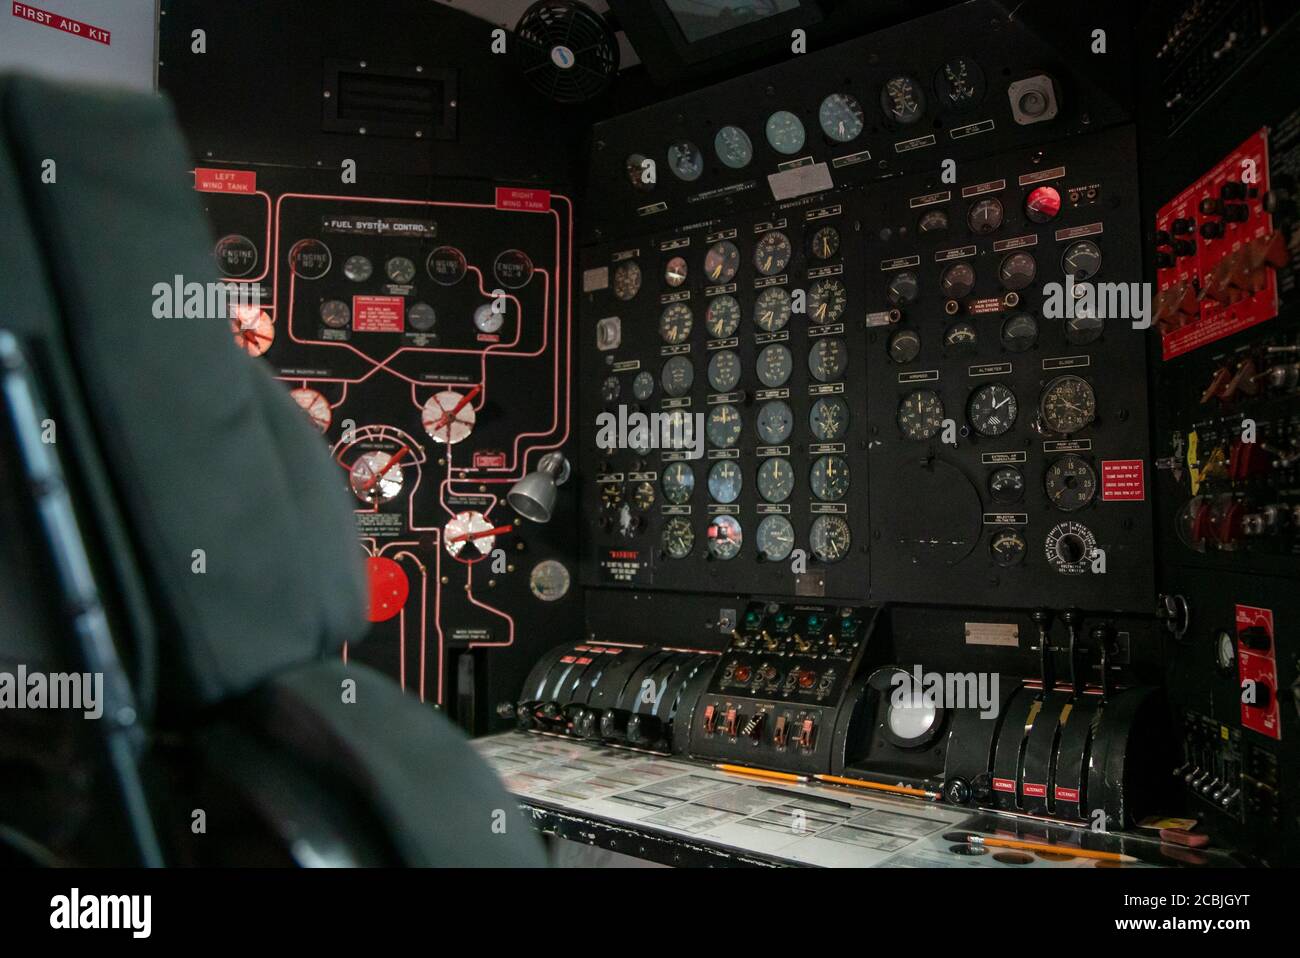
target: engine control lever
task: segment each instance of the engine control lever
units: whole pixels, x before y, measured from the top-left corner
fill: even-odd
[[[1038,628],[1038,644],[1037,648],[1040,658],[1040,676],[1044,694],[1052,690],[1055,684],[1055,673],[1053,651],[1051,646],[1049,632],[1053,615],[1050,609],[1040,608],[1031,612],[1031,617]]]
[[[1061,614],[1062,621],[1067,625],[1070,680],[1073,695],[1078,696],[1082,694],[1085,683],[1083,672],[1080,667],[1079,658],[1087,653],[1087,648],[1080,643],[1079,639],[1080,633],[1081,613],[1076,609],[1066,609]]]
[[[1103,624],[1092,627],[1091,636],[1094,642],[1099,645],[1101,651],[1100,660],[1100,680],[1102,700],[1103,704],[1108,700],[1110,688],[1109,667],[1109,659],[1113,648],[1114,640],[1113,630],[1108,625]]]

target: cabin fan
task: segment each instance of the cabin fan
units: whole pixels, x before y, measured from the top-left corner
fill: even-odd
[[[576,103],[590,100],[604,91],[618,70],[620,56],[616,37],[604,19],[584,4],[573,0],[540,0],[526,10],[516,26],[514,44],[522,73],[539,93],[558,103]]]

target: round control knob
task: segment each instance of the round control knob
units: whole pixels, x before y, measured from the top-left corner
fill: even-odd
[[[1087,545],[1081,535],[1073,532],[1065,532],[1058,540],[1056,544],[1056,553],[1062,562],[1071,565],[1081,562],[1087,555]]]
[[[608,739],[621,739],[625,736],[628,724],[628,713],[615,709],[607,709],[601,717],[600,726],[601,737]]]
[[[945,797],[949,803],[962,805],[967,804],[971,798],[971,787],[963,778],[955,777],[947,782],[945,788]]]
[[[658,742],[663,736],[663,723],[658,717],[646,714],[634,714],[627,720],[626,729],[626,737],[628,742],[635,745],[648,746]]]

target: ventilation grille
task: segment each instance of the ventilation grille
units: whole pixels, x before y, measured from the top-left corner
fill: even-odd
[[[323,127],[326,131],[385,137],[454,139],[456,126],[455,71],[414,66],[396,66],[365,61],[334,61],[327,65],[325,84],[325,111]]]

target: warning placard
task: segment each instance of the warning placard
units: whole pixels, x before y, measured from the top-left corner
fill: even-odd
[[[392,296],[359,296],[353,296],[353,329],[357,332],[392,332],[401,333],[404,329],[404,301],[402,297]]]
[[[194,171],[195,175],[195,189],[202,192],[219,193],[252,194],[256,192],[256,171],[246,171],[204,168],[199,168]]]
[[[1143,501],[1145,497],[1144,476],[1144,465],[1142,459],[1132,460],[1110,460],[1102,462],[1101,497],[1102,501]]]

